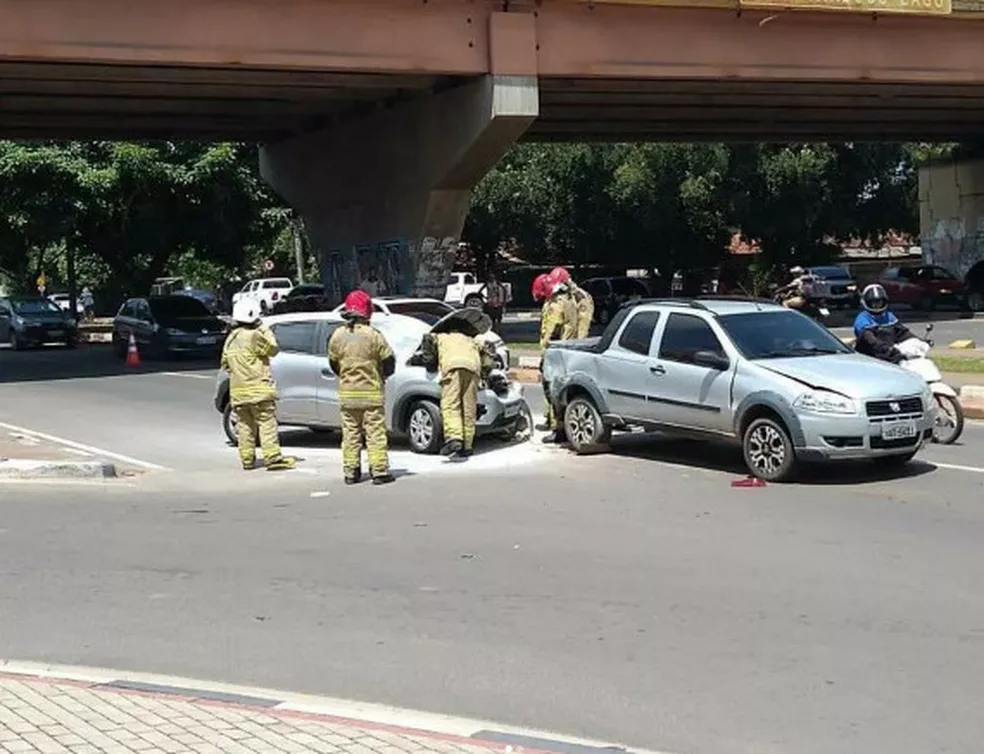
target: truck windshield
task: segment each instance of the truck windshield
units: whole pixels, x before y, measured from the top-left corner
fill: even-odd
[[[719,322],[740,352],[749,360],[808,356],[826,354],[851,353],[850,349],[826,329],[808,317],[793,311],[767,311],[725,315],[718,318]]]

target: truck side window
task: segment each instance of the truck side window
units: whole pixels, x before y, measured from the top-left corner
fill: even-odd
[[[631,318],[625,327],[619,339],[618,344],[623,349],[642,355],[648,355],[656,325],[659,318],[659,312],[653,311],[644,311],[636,314]]]
[[[699,351],[709,351],[724,355],[723,347],[708,323],[696,316],[674,312],[670,314],[660,344],[659,358],[684,363],[694,363],[694,355]]]

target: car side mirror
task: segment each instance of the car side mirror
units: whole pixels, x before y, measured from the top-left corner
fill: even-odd
[[[730,365],[730,360],[726,357],[718,353],[711,351],[699,351],[694,354],[693,360],[695,364],[720,371],[724,371],[728,369]]]

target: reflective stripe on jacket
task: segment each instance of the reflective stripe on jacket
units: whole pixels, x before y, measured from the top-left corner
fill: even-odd
[[[220,365],[229,373],[230,401],[232,406],[259,403],[277,398],[276,387],[269,366],[269,360],[280,351],[273,334],[267,326],[261,324],[257,328],[239,327],[234,328],[225,341]]]
[[[554,294],[544,306],[541,319],[540,344],[541,349],[545,349],[551,340],[569,340],[576,337],[578,316],[577,308],[571,295],[565,292]]]
[[[338,327],[330,338],[328,346],[328,357],[339,378],[339,401],[343,408],[369,408],[383,405],[384,392],[383,361],[394,357],[393,352],[381,333],[366,322],[354,322]]]
[[[458,332],[452,333],[443,333],[436,335],[438,347],[438,362],[440,373],[444,375],[455,369],[463,369],[477,375],[481,374],[482,365],[479,345],[473,338]]]
[[[583,323],[585,320],[590,326],[594,313],[594,302],[593,298],[589,293],[572,282],[571,285],[571,294],[574,299],[577,308],[579,321]]]

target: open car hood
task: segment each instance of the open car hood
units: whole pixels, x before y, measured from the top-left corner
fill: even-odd
[[[452,332],[462,332],[471,337],[486,334],[491,328],[491,319],[483,312],[477,309],[466,307],[450,313],[443,317],[431,327],[431,333],[436,334]]]

